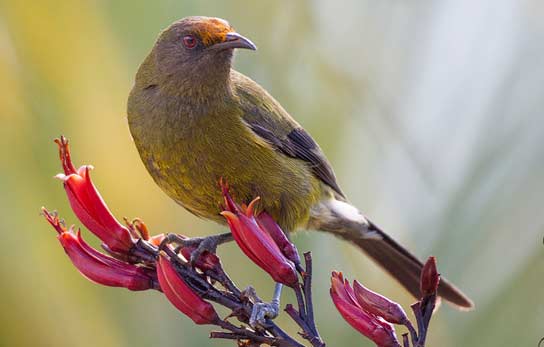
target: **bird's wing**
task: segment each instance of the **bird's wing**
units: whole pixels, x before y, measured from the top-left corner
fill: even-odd
[[[264,139],[277,150],[290,157],[305,161],[311,168],[315,176],[331,188],[344,199],[345,197],[337,182],[333,169],[319,146],[313,139],[282,107],[274,98],[255,82],[243,75],[233,70],[231,76],[237,97],[238,97],[243,110],[243,119],[254,133]]]

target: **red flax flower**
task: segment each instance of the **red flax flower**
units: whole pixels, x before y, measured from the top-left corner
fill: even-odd
[[[51,214],[47,210],[42,209],[44,215],[47,220],[57,231],[58,235],[57,237],[69,258],[82,275],[93,282],[107,286],[118,287],[123,287],[134,291],[145,290],[153,288],[153,280],[154,274],[147,269],[132,264],[126,263],[106,255],[96,250],[86,243],[82,238],[80,232],[74,233],[72,229],[67,230],[61,223],[58,216]]]
[[[357,302],[355,294],[348,281],[344,279],[341,273],[333,272],[331,279],[331,286],[330,293],[333,301],[336,307],[345,320],[354,328],[374,342],[379,347],[398,347],[400,346],[395,334],[393,326],[389,323],[383,320],[378,316],[366,310]]]
[[[193,320],[197,324],[214,324],[218,322],[219,318],[212,305],[201,298],[192,290],[178,274],[169,259],[162,253],[157,262],[157,270],[158,280],[163,291],[168,300],[179,310]]]
[[[294,288],[298,283],[298,279],[293,262],[286,258],[270,234],[260,227],[254,215],[254,205],[259,199],[253,200],[245,210],[241,210],[239,206],[235,204],[228,192],[228,188],[223,186],[223,192],[226,208],[221,214],[226,218],[234,238],[241,250],[257,265],[269,274],[275,281]]]
[[[64,172],[65,173],[55,176],[62,180],[71,206],[74,212],[81,222],[93,233],[102,240],[108,249],[118,253],[125,253],[134,245],[129,230],[117,221],[110,211],[91,180],[90,173],[91,166],[83,166],[76,170],[72,163],[67,140],[63,137],[55,140],[59,147],[59,152]]]

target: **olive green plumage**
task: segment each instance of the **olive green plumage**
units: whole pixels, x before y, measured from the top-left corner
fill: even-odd
[[[219,213],[223,202],[218,183],[221,178],[227,181],[236,200],[247,203],[258,195],[262,198],[257,208],[268,212],[285,231],[294,231],[297,227],[310,228],[330,232],[353,243],[371,257],[415,296],[419,296],[419,275],[423,265],[416,257],[382,231],[348,203],[336,180],[332,168],[319,147],[307,132],[259,85],[247,77],[231,69],[233,48],[256,48],[249,40],[235,33],[228,23],[220,19],[204,17],[188,17],[173,24],[161,33],[152,50],[140,67],[128,101],[128,118],[130,130],[144,164],[157,184],[173,199],[195,215],[222,223],[224,219]],[[459,306],[471,308],[472,302],[444,278],[440,282],[438,294]]]

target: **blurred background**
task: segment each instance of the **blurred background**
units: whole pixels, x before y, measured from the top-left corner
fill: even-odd
[[[227,342],[209,342],[207,327],[196,327],[156,292],[134,292],[92,284],[77,273],[60,247],[54,233],[39,214],[41,205],[58,210],[68,223],[76,223],[60,183],[52,178],[60,170],[54,138],[64,133],[71,140],[75,165],[94,164],[94,180],[115,215],[144,218],[153,233],[178,232],[194,236],[224,231],[220,226],[197,219],[177,206],[156,187],[140,161],[126,125],[126,100],[135,72],[161,30],[175,20],[188,15],[221,16],[258,45],[258,52],[238,52],[235,67],[266,87],[319,142],[335,167],[339,182],[352,201],[383,228],[423,257],[437,255],[440,270],[475,299],[477,310],[464,314],[444,305],[432,321],[428,346],[536,346],[544,334],[543,276],[544,114],[544,4],[537,0],[458,0],[244,1],[130,0],[104,1],[44,0],[38,1],[0,0],[0,227],[2,235],[0,258],[0,346],[232,346]],[[337,269],[408,306],[414,300],[356,249],[327,235],[312,232],[296,234],[295,241],[301,251],[314,251],[316,313],[322,334],[331,346],[372,346],[341,319],[330,301],[328,291],[330,270]],[[221,259],[240,286],[255,285],[264,298],[270,297],[273,285],[270,279],[249,262],[233,244],[220,248]],[[295,332],[289,320],[281,316],[280,323]]]

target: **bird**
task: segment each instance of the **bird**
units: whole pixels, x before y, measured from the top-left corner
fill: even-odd
[[[235,198],[247,203],[257,196],[261,198],[258,209],[271,215],[287,234],[303,229],[328,232],[357,246],[394,278],[415,297],[420,297],[419,278],[423,264],[417,257],[383,231],[351,204],[339,185],[330,163],[312,136],[261,86],[232,67],[235,49],[257,50],[255,44],[237,32],[226,20],[211,17],[193,16],[176,21],[161,32],[151,50],[138,69],[127,103],[127,115],[130,132],[144,165],[158,186],[172,199],[196,216],[224,224],[225,220],[220,214],[223,197],[216,183],[221,179],[226,179]],[[438,295],[458,308],[470,309],[475,305],[464,293],[443,277],[438,288]]]

